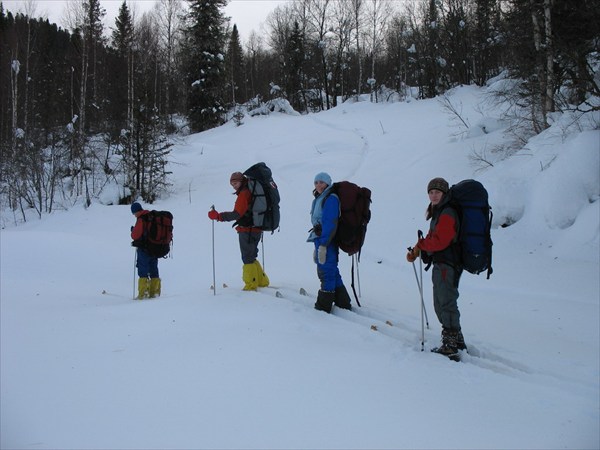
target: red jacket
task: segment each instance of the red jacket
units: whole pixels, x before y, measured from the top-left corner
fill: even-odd
[[[248,221],[244,217],[248,211],[252,200],[252,195],[246,184],[236,193],[237,196],[233,211],[229,212],[223,212],[219,214],[219,221],[241,221],[240,225],[236,227],[236,232],[259,232],[263,230],[251,226],[251,216]]]
[[[134,241],[142,239],[144,234],[144,222],[142,218],[142,216],[149,213],[149,210],[142,210],[138,216],[137,217],[136,223],[131,232],[131,237]]]
[[[453,242],[456,236],[456,221],[453,216],[444,211],[439,217],[438,221],[434,225],[425,238],[419,240],[418,247],[423,251],[430,253],[440,252],[448,248]]]

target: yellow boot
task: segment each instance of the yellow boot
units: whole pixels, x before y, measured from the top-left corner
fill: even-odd
[[[251,264],[243,264],[243,276],[242,278],[245,284],[243,290],[248,291],[256,291],[258,286],[258,273],[257,266],[253,263]]]
[[[150,298],[154,298],[160,296],[161,292],[161,279],[159,278],[152,278],[150,279],[149,288],[149,296]]]
[[[149,279],[144,277],[143,278],[139,278],[138,283],[138,295],[136,298],[137,300],[141,300],[148,297],[149,283]]]
[[[270,283],[268,276],[267,276],[258,260],[255,260],[254,263],[257,267],[258,275],[258,287],[268,287]]]

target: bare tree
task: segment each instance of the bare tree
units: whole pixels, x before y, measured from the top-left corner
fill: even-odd
[[[184,8],[181,0],[159,0],[155,3],[154,12],[154,18],[158,26],[159,40],[161,49],[163,56],[162,62],[164,66],[165,74],[165,111],[169,116],[175,109],[172,103],[172,92],[177,89],[173,85],[173,80],[177,62],[176,59],[178,42],[181,38],[182,24],[181,18],[184,11]]]
[[[358,80],[356,94],[358,96],[362,93],[363,73],[363,45],[361,45],[363,32],[363,22],[364,24],[363,13],[365,0],[349,0],[351,5],[352,16],[357,57],[358,71]]]
[[[392,13],[391,3],[384,0],[370,0],[368,3],[368,27],[367,40],[371,61],[371,83],[371,101],[376,103],[375,80],[376,82],[375,65],[376,59],[383,48],[388,20]]]

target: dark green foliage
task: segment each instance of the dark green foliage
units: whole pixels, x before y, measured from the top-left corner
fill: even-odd
[[[190,127],[194,131],[200,131],[215,127],[223,122],[226,102],[225,97],[226,77],[224,57],[225,49],[224,17],[221,9],[227,4],[226,0],[188,0],[189,6],[182,56],[184,67],[184,78],[188,91],[188,106],[187,115]]]

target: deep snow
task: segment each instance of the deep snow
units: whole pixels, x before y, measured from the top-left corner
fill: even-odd
[[[246,118],[241,128],[231,124],[189,137],[172,151],[175,184],[172,194],[150,208],[171,210],[176,218],[173,257],[160,262],[164,296],[157,300],[133,301],[134,255],[128,231],[134,220],[127,206],[80,206],[14,227],[5,214],[1,233],[0,426],[2,448],[504,448],[599,448],[600,392],[600,254],[600,130],[568,133],[572,117],[564,116],[508,160],[488,151],[494,166],[480,171],[469,159],[474,150],[491,149],[506,139],[498,108],[485,101],[484,89],[464,86],[450,95],[472,127],[460,136],[439,100],[387,104],[347,103],[327,112],[305,116],[275,115]],[[424,273],[425,300],[430,328],[425,330],[425,352],[421,352],[421,318],[414,269],[405,259],[406,248],[415,242],[417,229],[426,230],[427,181],[438,175],[452,183],[474,176],[487,186],[494,213],[494,273],[490,280],[467,273],[462,277],[459,304],[463,329],[471,354],[456,364],[428,351],[439,342],[440,328],[432,308],[430,274]],[[322,170],[373,189],[372,217],[359,268],[362,308],[327,315],[312,308],[318,286],[311,245],[306,243],[313,176]],[[282,230],[264,237],[264,266],[272,282],[286,297],[280,300],[272,288],[242,293],[241,268],[236,232],[226,223],[213,223],[205,216],[212,203],[221,212],[234,206],[228,175],[263,160],[272,168],[282,196]],[[341,254],[340,269],[350,286],[350,257]],[[213,224],[217,291],[213,293]],[[297,294],[302,286],[311,296]]]

